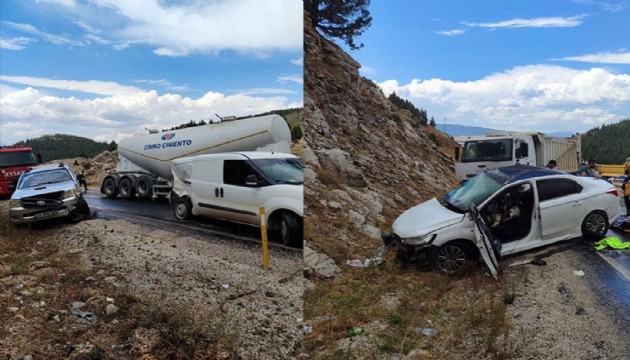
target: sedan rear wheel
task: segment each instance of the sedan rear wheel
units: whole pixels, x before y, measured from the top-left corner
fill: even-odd
[[[602,239],[606,234],[608,230],[609,225],[607,216],[605,212],[597,210],[588,214],[584,219],[581,226],[582,234],[585,238],[595,241]]]
[[[461,272],[464,268],[468,266],[473,259],[474,251],[470,245],[460,241],[454,241],[446,244],[440,247],[435,254],[434,264],[436,269],[442,272],[452,274]]]

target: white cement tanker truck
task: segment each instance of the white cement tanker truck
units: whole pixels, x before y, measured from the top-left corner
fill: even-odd
[[[271,151],[279,153],[290,153],[291,134],[286,122],[280,115],[268,115],[238,120],[225,121],[218,123],[169,131],[136,136],[124,139],[118,144],[118,161],[117,171],[108,174],[101,184],[101,192],[109,197],[131,198],[137,196],[141,198],[161,197],[169,195],[172,188],[171,162],[175,159],[197,155],[223,152],[244,151]]]

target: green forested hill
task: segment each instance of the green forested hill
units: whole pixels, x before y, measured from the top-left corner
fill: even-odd
[[[87,138],[77,136],[61,134],[55,134],[53,135],[44,135],[38,138],[28,139],[17,144],[33,148],[33,153],[40,153],[44,162],[46,162],[57,159],[64,159],[78,157],[93,157],[108,149],[108,144],[104,142],[97,142]]]
[[[598,163],[607,164],[622,164],[628,156],[630,158],[630,119],[626,119],[617,123],[606,125],[592,129],[585,133],[582,137],[582,157],[585,159],[595,159]]]

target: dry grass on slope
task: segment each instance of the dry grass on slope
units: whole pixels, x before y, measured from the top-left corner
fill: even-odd
[[[58,240],[61,231],[72,231],[71,227],[53,224],[19,228],[9,223],[6,208],[4,201],[0,213],[0,310],[0,358],[20,359],[29,354],[36,359],[207,359],[238,359],[238,327],[220,313],[208,312],[192,304],[168,302],[159,294],[147,294],[121,284],[124,280],[118,273],[116,282],[107,281],[114,271],[106,267],[87,267],[83,258],[85,254],[79,249],[64,248]],[[92,324],[72,314],[74,303],[83,303],[79,310],[92,313],[98,319]],[[114,301],[119,312],[108,313],[107,306]]]
[[[511,326],[506,316],[505,291],[499,288],[493,279],[487,277],[483,270],[475,269],[468,276],[454,277],[434,272],[421,271],[415,268],[401,266],[390,256],[381,267],[355,269],[345,266],[343,275],[330,282],[315,279],[315,287],[305,292],[305,320],[313,325],[313,332],[304,338],[306,350],[317,359],[382,359],[395,355],[403,357],[413,350],[421,356],[417,359],[429,358],[440,359],[508,359],[519,353],[518,347],[509,335]],[[437,330],[439,334],[432,336],[423,335],[422,331],[427,328]],[[350,336],[349,331],[360,327],[365,330],[361,335]]]

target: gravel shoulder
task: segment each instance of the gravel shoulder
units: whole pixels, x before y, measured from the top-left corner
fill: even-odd
[[[591,283],[596,280],[585,261],[594,260],[584,244],[551,254],[543,259],[548,263],[544,266],[537,266],[529,264],[509,268],[503,272],[503,282],[509,293],[512,289],[515,295],[513,305],[508,305],[506,315],[513,323],[512,336],[520,346],[521,350],[515,359],[629,359],[627,351],[627,334],[620,323],[614,318],[614,312],[601,300],[604,295],[596,293]],[[549,252],[550,248],[537,252],[511,258],[510,262],[531,259],[534,255]]]
[[[0,264],[6,263],[0,273],[0,303],[11,311],[2,316],[7,321],[0,329],[0,353],[11,358],[22,358],[26,355],[48,354],[43,358],[87,358],[102,350],[114,358],[131,359],[148,355],[158,359],[177,355],[161,352],[165,343],[175,351],[184,350],[178,357],[236,359],[291,359],[299,357],[302,346],[303,300],[302,253],[270,248],[270,269],[263,270],[261,249],[257,246],[204,238],[200,235],[181,234],[121,220],[91,219],[78,224],[42,226],[37,230],[23,229],[17,233],[34,237],[32,244],[49,243],[56,249],[49,261],[33,261],[38,257],[49,256],[36,251],[24,254],[7,254],[0,258]],[[200,343],[215,344],[213,353],[183,355],[189,346]],[[89,324],[73,316],[78,310],[96,314],[97,321]],[[70,273],[60,273],[62,263],[75,262]],[[23,259],[23,271],[10,263],[13,258]],[[1,239],[5,245],[20,239]],[[172,343],[170,335],[184,343]],[[138,305],[145,310],[138,314]]]

